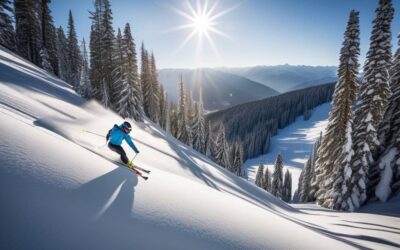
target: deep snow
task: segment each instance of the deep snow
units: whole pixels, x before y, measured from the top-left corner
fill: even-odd
[[[0,53],[0,205],[0,249],[228,249],[342,249],[366,247],[399,247],[400,238],[398,231],[398,215],[387,216],[384,220],[374,215],[366,214],[361,221],[380,224],[392,230],[381,230],[377,239],[376,232],[369,229],[336,233],[334,223],[340,223],[332,218],[338,213],[324,212],[323,216],[289,206],[248,182],[231,174],[169,136],[149,122],[134,124],[133,139],[141,152],[135,161],[140,166],[152,170],[149,181],[140,180],[132,171],[114,163],[119,158],[105,146],[104,134],[113,124],[122,122],[121,118],[94,102],[88,102],[76,95],[70,86],[40,69],[1,48]],[[359,215],[355,213],[347,216],[350,221],[356,220]],[[351,222],[339,222],[351,226]]]
[[[298,181],[301,171],[311,152],[314,144],[320,135],[321,130],[323,133],[328,121],[328,116],[331,109],[331,103],[326,103],[317,107],[312,111],[312,115],[309,120],[305,121],[302,116],[298,117],[295,122],[284,128],[279,130],[277,135],[271,138],[270,151],[266,154],[247,160],[244,165],[249,180],[253,182],[255,181],[255,177],[260,163],[264,164],[271,171],[273,171],[276,158],[279,153],[282,154],[285,168],[284,171],[288,168],[292,175],[292,193],[294,193],[298,186]]]

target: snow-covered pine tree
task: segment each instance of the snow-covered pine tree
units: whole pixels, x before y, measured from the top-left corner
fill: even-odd
[[[205,154],[206,152],[206,148],[207,132],[207,128],[205,118],[205,113],[202,99],[200,99],[198,104],[199,106],[198,121],[199,131],[198,129],[199,137],[199,141],[198,139],[199,144],[198,146],[200,150],[201,153]],[[243,149],[241,144],[242,158],[242,162],[243,160]]]
[[[235,143],[235,148],[233,162],[232,166],[233,164],[232,172],[234,173],[238,176],[242,176],[243,155],[243,148],[241,144],[239,143]]]
[[[183,86],[182,76],[179,85],[180,86],[179,90],[180,94],[179,99],[179,104],[177,112],[178,120],[178,128],[177,139],[184,143],[185,144],[189,144],[189,137],[187,127],[186,105],[186,101],[184,85]]]
[[[110,86],[111,93],[112,106],[115,111],[124,118],[129,118],[130,111],[130,107],[128,107],[128,100],[130,92],[130,87],[127,82],[127,68],[125,63],[124,65],[124,52],[122,48],[122,35],[120,30],[118,27],[117,35],[115,40],[115,44],[113,50],[113,61],[115,65],[112,74],[113,78],[113,82]]]
[[[40,4],[41,20],[42,43],[41,52],[42,68],[46,69],[46,70],[59,76],[58,67],[59,69],[58,62],[58,57],[56,43],[56,33],[53,20],[49,6],[51,0],[41,0]]]
[[[316,162],[318,158],[318,156],[317,152],[322,140],[322,131],[319,137],[314,144],[313,149],[309,158],[305,164],[301,173],[299,180],[297,192],[299,202],[307,202],[315,200],[314,195],[317,190],[317,185],[312,186],[314,181],[315,181]]]
[[[312,157],[312,166],[313,172],[310,184],[309,199],[309,201],[315,201],[316,199],[316,194],[322,184],[321,185],[321,181],[323,181],[323,178],[317,178],[322,172],[323,169],[319,168],[319,165],[317,165],[318,155],[318,151],[322,141],[322,132],[321,130],[319,138],[317,140],[314,144],[313,151],[311,155]]]
[[[91,88],[92,92],[91,95],[100,101],[103,99],[102,94],[103,85],[105,84],[103,80],[103,69],[102,71],[103,52],[101,46],[101,39],[103,32],[102,19],[103,21],[104,5],[103,0],[95,0],[94,5],[95,10],[93,12],[89,12],[90,14],[90,18],[92,21],[91,27],[89,49],[90,47],[90,76]]]
[[[302,202],[307,202],[308,200],[309,194],[310,182],[312,163],[311,159],[312,158],[308,159],[304,165],[303,169],[301,173],[301,177],[299,179],[299,185],[298,189],[299,201]]]
[[[255,179],[255,183],[258,187],[263,188],[264,184],[264,165],[260,163],[257,171]]]
[[[192,117],[188,120],[191,120],[190,128],[191,134],[192,145],[195,150],[200,152],[199,141],[199,123],[198,119],[199,113],[199,108],[198,103],[194,101],[192,105],[192,109],[191,113]]]
[[[197,106],[196,117],[195,119],[197,123],[196,126],[195,132],[196,136],[196,140],[194,144],[194,148],[198,151],[204,154],[205,154],[206,148],[205,142],[206,140],[206,126],[204,116],[204,111],[202,99],[202,94],[200,89],[199,100],[196,104]]]
[[[207,125],[206,130],[205,139],[206,137],[205,144],[205,155],[211,159],[213,156],[214,142],[212,136],[212,130],[211,121],[208,121],[208,127]]]
[[[166,99],[167,98],[164,89],[163,85],[160,84],[159,99],[159,123],[160,127],[166,130],[167,122],[167,111],[168,103]]]
[[[159,84],[157,71],[155,57],[154,58],[154,53],[151,53],[151,55],[149,59],[150,75],[150,81],[149,94],[148,98],[150,98],[149,101],[149,118],[154,122],[158,124],[159,124],[160,114],[160,102],[159,98],[160,94],[160,84]]]
[[[137,58],[136,47],[134,40],[131,33],[131,28],[128,22],[125,26],[122,39],[122,50],[124,53],[123,61],[126,72],[127,82],[130,87],[130,93],[128,93],[129,99],[129,104],[127,105],[129,116],[137,121],[144,121],[143,96],[142,89],[140,83],[138,72]]]
[[[352,171],[353,173],[351,181],[353,185],[351,191],[354,198],[352,200],[354,208],[357,208],[365,202],[368,196],[366,190],[368,186],[374,189],[374,185],[379,182],[380,174],[373,174],[380,171],[374,163],[379,143],[377,132],[378,127],[382,120],[382,115],[390,93],[388,84],[389,78],[388,74],[391,64],[392,59],[391,46],[391,24],[393,17],[394,11],[391,0],[380,0],[376,13],[376,17],[373,22],[373,28],[370,40],[370,46],[364,67],[364,76],[355,110],[355,115],[353,133],[353,146],[354,154],[352,162]],[[371,178],[368,177],[368,173],[371,173]]]
[[[392,94],[389,98],[387,106],[384,113],[382,122],[378,130],[380,143],[379,157],[374,167],[375,171],[371,172],[375,175],[370,176],[371,182],[370,198],[373,199],[377,198],[381,201],[386,201],[390,197],[399,193],[400,189],[400,145],[399,141],[400,135],[400,49],[398,49],[395,54],[392,66],[390,70],[390,87]],[[398,39],[400,46],[400,36],[399,34]]]
[[[89,62],[85,39],[83,38],[82,40],[81,47],[82,61],[80,73],[81,73],[80,78],[80,83],[78,88],[77,91],[81,96],[87,99],[91,97],[91,86],[89,76]]]
[[[278,154],[277,158],[275,163],[274,170],[272,177],[271,194],[279,198],[282,198],[283,184],[283,159],[281,155],[282,154]]]
[[[80,76],[81,62],[81,57],[78,42],[73,18],[71,10],[69,12],[68,26],[67,29],[67,49],[66,47],[67,52],[68,68],[67,82],[71,84],[75,89],[77,89],[79,85]]]
[[[176,138],[178,138],[179,129],[178,126],[178,110],[177,105],[171,102],[169,105],[169,117],[170,115],[169,122],[169,131],[172,136]]]
[[[171,105],[170,107],[168,96],[166,92],[165,93],[164,101],[165,111],[165,131],[170,132],[171,130],[170,126],[171,124],[171,120],[170,122],[171,117],[170,113],[171,111],[170,109]]]
[[[308,159],[304,166],[301,172],[299,177],[297,190],[296,190],[294,195],[293,200],[297,202],[303,202],[304,196],[300,194],[304,193],[303,192],[302,190],[304,183],[305,167],[308,162]]]
[[[282,200],[286,202],[290,202],[291,200],[291,175],[288,169],[287,170],[285,173],[283,185],[282,190]]]
[[[152,103],[152,93],[154,93],[153,88],[153,86],[151,80],[151,74],[150,69],[151,69],[148,51],[146,49],[143,42],[142,41],[141,50],[141,65],[140,80],[142,89],[143,97],[143,102],[145,115],[150,118],[151,109]]]
[[[109,0],[102,0],[104,5],[104,9],[101,26],[102,26],[100,36],[100,48],[102,51],[102,79],[101,79],[103,87],[102,89],[101,100],[102,104],[106,107],[112,107],[113,101],[111,97],[111,87],[113,80],[112,73],[115,67],[113,60],[113,51],[115,38],[114,31],[112,23],[113,18],[112,16],[112,12]]]
[[[344,34],[344,42],[341,50],[340,63],[338,71],[338,81],[335,87],[332,103],[332,110],[329,115],[328,124],[318,152],[319,157],[317,163],[322,171],[317,178],[320,178],[319,182],[322,184],[317,193],[317,203],[322,206],[329,208],[340,209],[350,202],[349,188],[350,188],[351,169],[350,162],[353,154],[351,133],[352,129],[352,107],[356,96],[358,68],[359,67],[358,58],[360,52],[359,43],[359,12],[352,10],[348,21],[346,30]]]
[[[229,157],[229,151],[225,136],[225,129],[222,123],[220,123],[219,126],[217,137],[215,142],[215,146],[213,150],[214,157],[213,155],[213,157],[215,162],[225,168],[229,169],[229,162],[230,164]]]
[[[68,65],[66,49],[67,47],[67,41],[63,28],[60,26],[57,30],[57,35],[56,46],[57,50],[58,66],[58,70],[59,78],[65,81],[67,80],[68,70]]]
[[[0,45],[1,45],[10,50],[15,51],[15,33],[13,25],[13,20],[12,18],[13,14],[13,10],[11,6],[11,1],[9,0],[0,0]]]
[[[263,178],[263,186],[262,188],[268,192],[271,192],[271,174],[268,168],[268,166],[265,170]]]
[[[50,62],[49,56],[46,48],[44,47],[43,46],[40,50],[39,54],[41,59],[40,58],[41,64],[41,68],[42,68],[48,72],[52,73],[53,72],[53,68]]]
[[[41,39],[41,32],[40,21],[38,17],[38,6],[36,0],[14,0],[15,21],[16,33],[17,51],[21,56],[39,66],[41,66],[40,50],[42,42]]]
[[[194,102],[192,97],[192,93],[191,91],[187,89],[187,92],[185,96],[186,100],[185,102],[186,112],[186,117],[188,137],[188,141],[187,145],[191,147],[193,147],[196,135],[194,135],[195,125],[196,127],[196,122],[194,119],[196,115],[195,113],[196,111],[194,107]]]

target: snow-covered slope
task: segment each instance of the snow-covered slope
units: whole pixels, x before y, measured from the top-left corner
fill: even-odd
[[[271,144],[269,153],[260,156],[256,158],[250,159],[245,162],[244,167],[246,169],[249,180],[254,182],[257,170],[260,163],[262,163],[272,171],[273,171],[276,158],[279,153],[283,155],[285,170],[285,172],[287,167],[292,174],[293,182],[292,193],[297,189],[299,176],[304,165],[308,158],[316,139],[320,136],[320,132],[324,130],[328,121],[328,115],[331,109],[331,104],[327,103],[317,107],[312,111],[312,115],[309,120],[305,121],[302,116],[297,118],[295,122],[285,128],[278,131],[278,135],[271,137]]]
[[[141,152],[135,161],[139,166],[152,170],[148,181],[141,180],[130,170],[113,162],[117,160],[117,156],[108,150],[102,137],[113,124],[121,122],[121,118],[94,102],[87,102],[75,94],[68,85],[27,62],[1,49],[0,54],[0,208],[0,249],[346,249],[360,246],[349,239],[336,235],[311,223],[316,217],[298,210],[280,201],[248,182],[229,173],[164,133],[156,126],[148,122],[135,124],[133,131],[134,140]],[[382,233],[392,241],[399,240],[389,233]],[[363,240],[361,246],[371,244]]]

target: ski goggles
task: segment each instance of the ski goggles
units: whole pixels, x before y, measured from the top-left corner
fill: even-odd
[[[130,133],[132,129],[130,128],[126,128],[125,126],[124,131],[124,132],[128,134],[129,133]]]

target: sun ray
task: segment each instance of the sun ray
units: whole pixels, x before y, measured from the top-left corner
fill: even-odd
[[[190,23],[190,24],[181,25],[181,26],[174,27],[163,32],[164,33],[169,33],[182,30],[192,28],[194,27],[194,24]]]
[[[229,8],[214,15],[210,17],[210,21],[212,21],[221,17],[222,16],[227,14],[239,7],[242,3],[240,3],[236,5]]]
[[[176,51],[176,52],[183,48],[196,34],[198,38],[197,40],[196,51],[196,58],[201,55],[200,51],[201,52],[203,48],[203,44],[205,40],[215,54],[219,56],[218,50],[212,36],[214,34],[224,37],[229,38],[229,36],[220,30],[216,27],[218,23],[216,20],[222,16],[227,14],[240,6],[241,3],[227,9],[223,10],[219,12],[216,12],[218,6],[219,0],[217,0],[210,2],[207,0],[196,0],[194,5],[188,0],[184,0],[184,7],[185,11],[172,6],[171,7],[172,10],[189,21],[189,23],[169,29],[164,33],[189,29],[193,29],[185,39],[179,46]]]
[[[198,31],[194,30],[187,36],[189,37],[185,37],[187,38],[181,43],[176,51],[178,51],[186,45],[197,32]]]
[[[170,6],[171,10],[172,10],[176,13],[188,19],[188,20],[192,21],[194,20],[193,16],[191,16],[183,11],[173,6]]]

